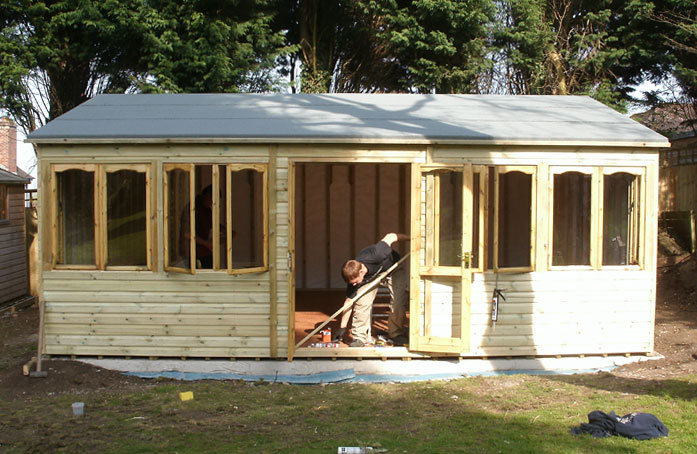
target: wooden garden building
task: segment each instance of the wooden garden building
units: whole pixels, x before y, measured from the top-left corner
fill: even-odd
[[[269,358],[330,357],[428,357],[448,355],[471,357],[646,353],[653,351],[658,193],[658,150],[669,146],[667,139],[588,97],[370,94],[316,95],[244,94],[100,95],[28,135],[39,151],[41,348],[46,355]],[[316,348],[302,338],[343,304],[345,286],[339,272],[342,263],[389,232],[407,233],[412,241],[399,244],[410,276],[409,345],[405,347]],[[501,289],[496,320],[492,320],[492,294]],[[374,310],[375,331],[385,320]]]

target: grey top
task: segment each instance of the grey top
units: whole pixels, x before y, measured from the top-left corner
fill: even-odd
[[[343,143],[347,142],[529,144],[669,146],[666,138],[591,98],[581,96],[432,95],[386,94],[138,94],[134,95],[100,95],[86,102],[30,134],[27,141],[39,143],[88,142],[174,142],[183,141],[300,143],[305,142]]]

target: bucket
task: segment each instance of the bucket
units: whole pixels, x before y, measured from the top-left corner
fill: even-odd
[[[331,329],[327,329],[325,330],[321,330],[320,333],[322,337],[322,342],[325,343],[331,342]]]

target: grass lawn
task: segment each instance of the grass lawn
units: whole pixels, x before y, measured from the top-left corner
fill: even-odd
[[[665,380],[641,380],[618,378],[608,373],[566,376],[539,376],[519,375],[401,384],[343,384],[305,386],[231,381],[176,382],[167,380],[140,389],[43,396],[22,400],[0,402],[0,453],[48,452],[159,453],[336,453],[339,446],[372,446],[393,453],[697,453],[697,375]],[[644,412],[654,413],[670,430],[670,437],[640,442],[617,437],[595,439],[587,435],[572,437],[569,429],[587,421],[587,414],[594,410],[619,413]],[[85,401],[85,417],[73,417],[70,402]],[[181,402],[179,392],[193,391],[195,400]]]

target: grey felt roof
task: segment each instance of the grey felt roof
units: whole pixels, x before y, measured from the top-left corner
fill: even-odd
[[[147,94],[132,95],[99,95],[28,135],[28,141],[40,143],[71,142],[180,141],[281,142],[353,142],[357,141],[447,143],[539,143],[668,146],[668,140],[637,122],[588,97],[576,96],[428,95],[390,94]]]

